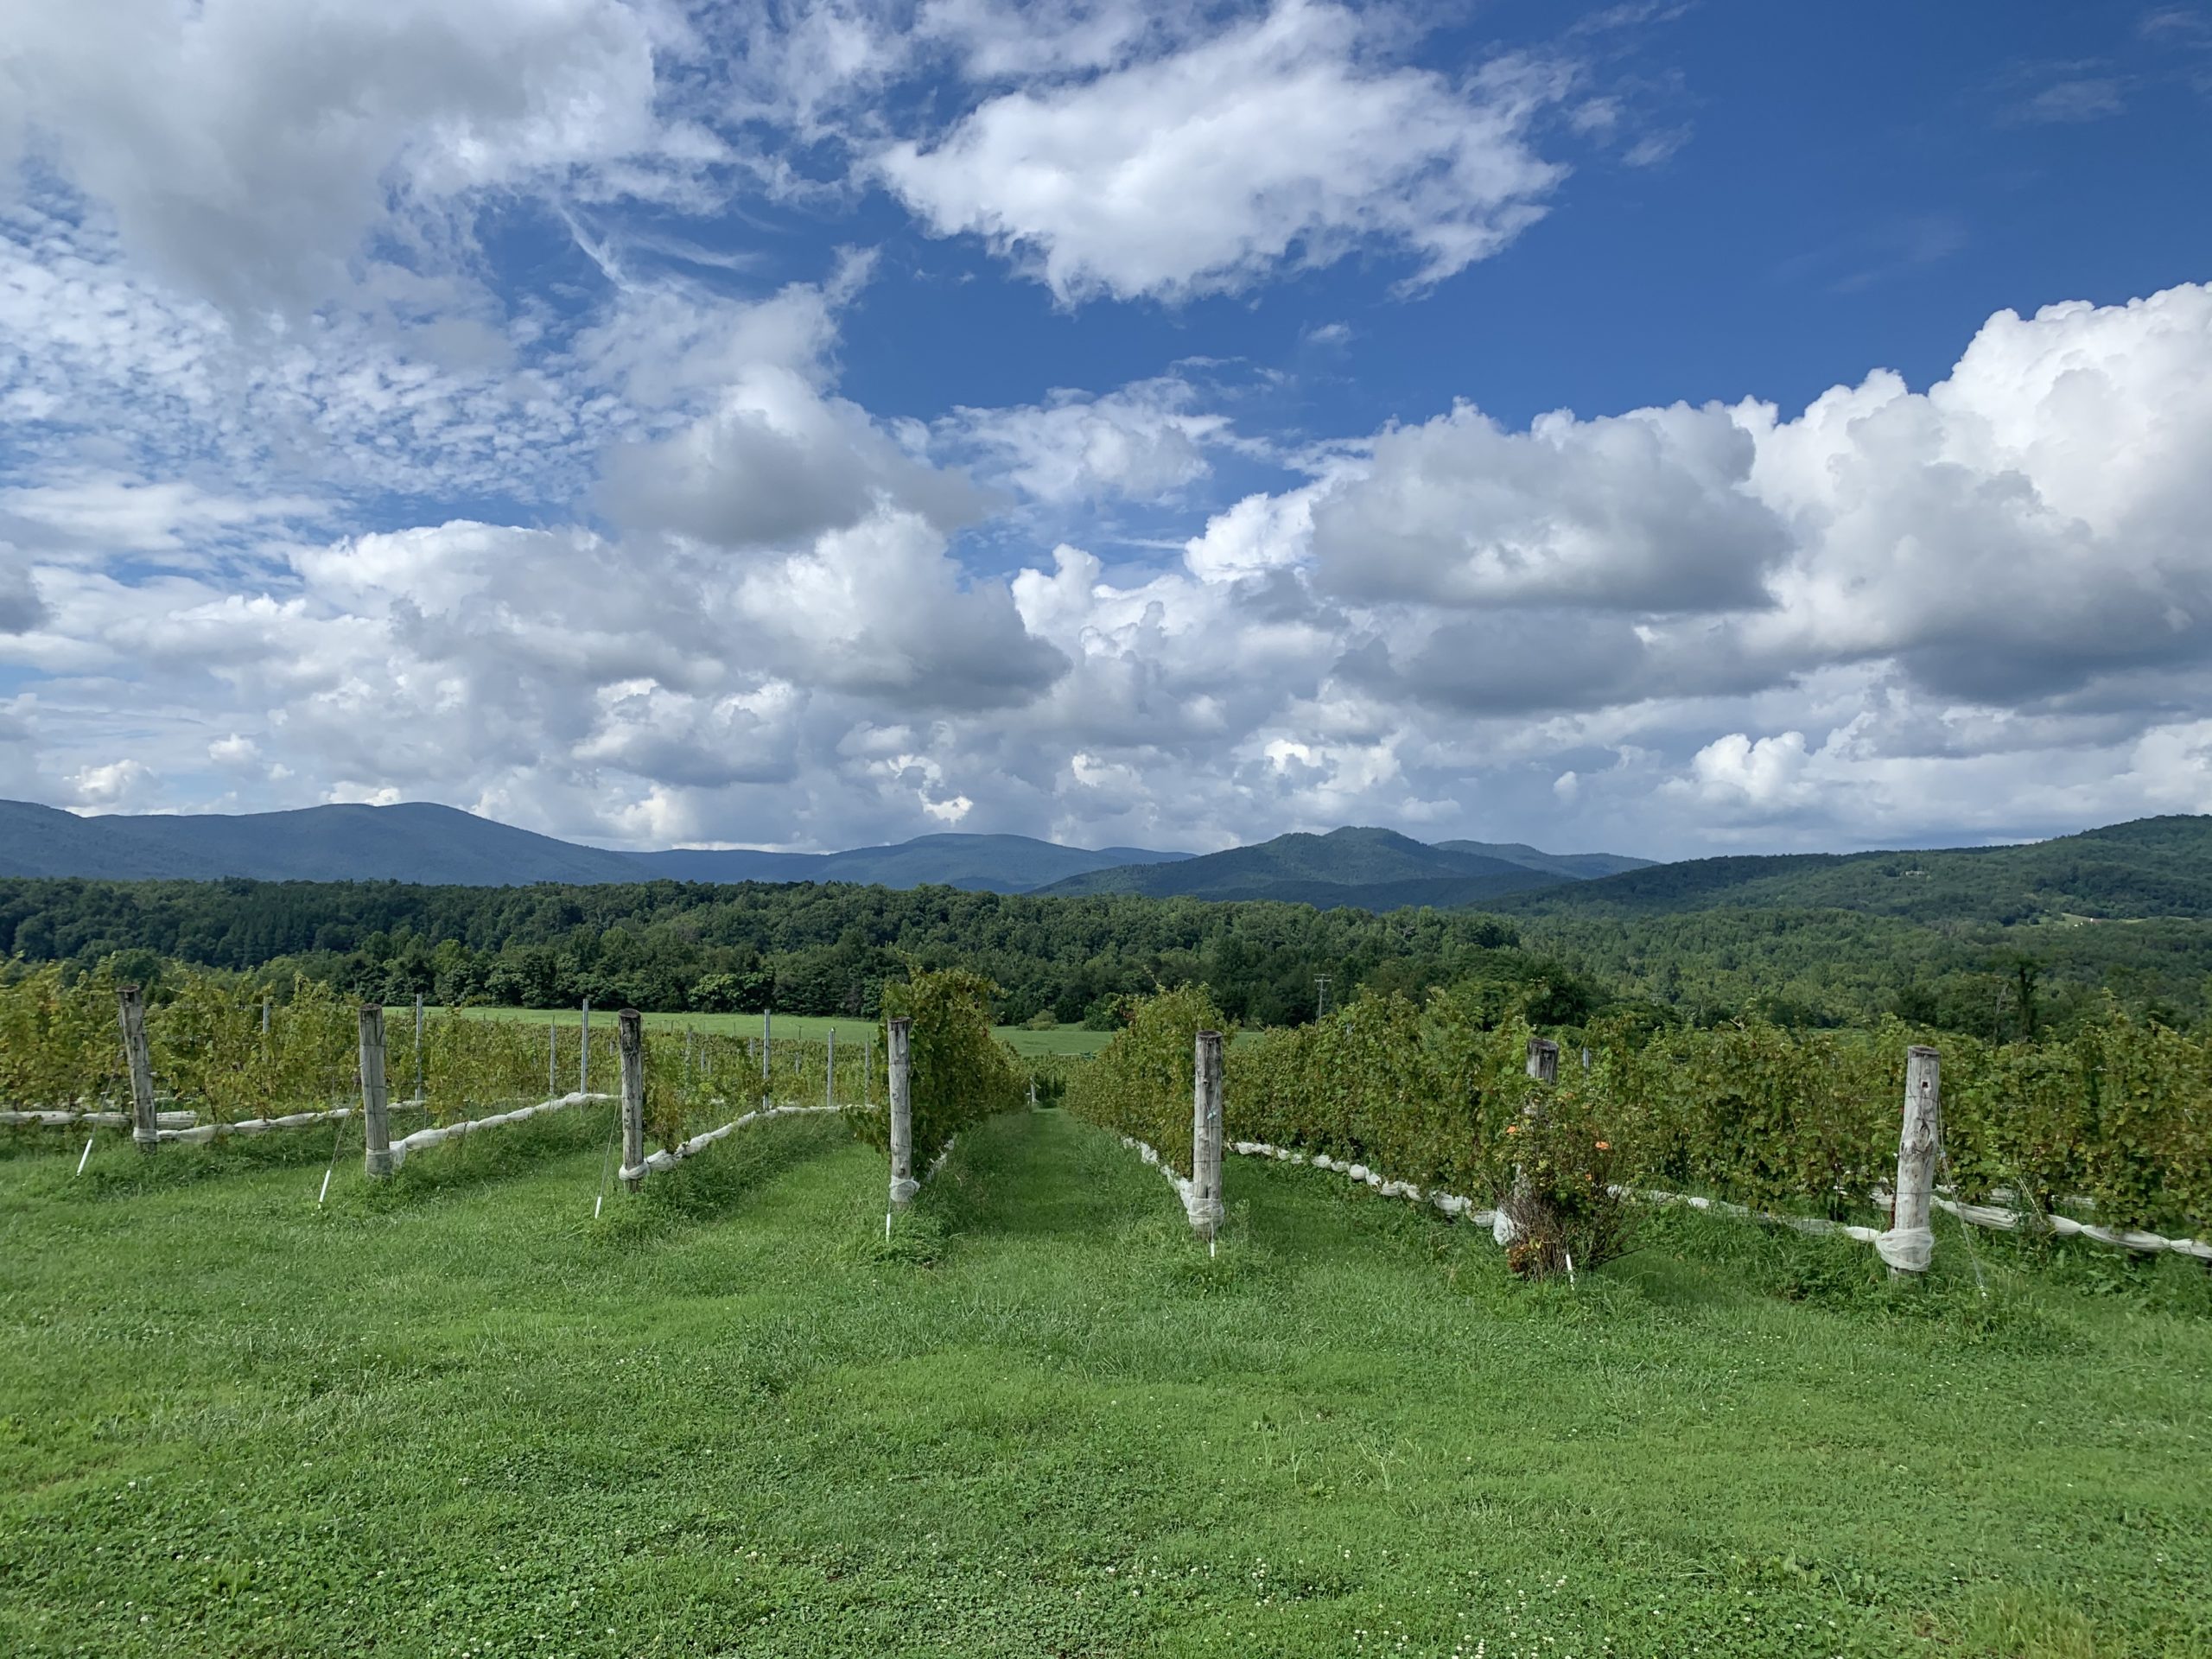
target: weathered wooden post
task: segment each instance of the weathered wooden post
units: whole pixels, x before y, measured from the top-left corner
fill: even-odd
[[[589,1033],[590,999],[587,997],[582,1000],[582,1030],[579,1084],[579,1093],[588,1093]]]
[[[636,1009],[625,1007],[618,1014],[618,1041],[620,1071],[620,1103],[624,1185],[633,1193],[642,1185],[643,1173],[629,1174],[644,1162],[645,1055],[641,1014]]]
[[[548,1079],[548,1099],[558,1096],[557,1077],[557,1020],[549,1021]]]
[[[889,1115],[890,1118],[890,1200],[893,1209],[905,1209],[919,1187],[912,1175],[912,1136],[911,1083],[909,1070],[911,1019],[902,1017],[888,1020]]]
[[[1548,1085],[1556,1082],[1559,1046],[1549,1039],[1531,1037],[1528,1041],[1525,1072],[1530,1079]],[[1502,1247],[1518,1243],[1523,1230],[1508,1212],[1509,1204],[1502,1200],[1492,1217],[1493,1240]],[[1517,1198],[1528,1190],[1524,1167],[1516,1161],[1510,1193]],[[1523,1121],[1537,1116],[1537,1103],[1533,1096],[1523,1108]]]
[[[144,1024],[144,1008],[142,988],[133,985],[118,988],[118,1013],[131,1096],[132,1138],[143,1153],[153,1153],[159,1146],[159,1136],[149,1046]]]
[[[772,1103],[771,1058],[772,1048],[772,1012],[765,1004],[762,1014],[761,1063],[761,1107],[765,1111]]]
[[[1186,1208],[1191,1224],[1211,1242],[1225,1213],[1222,1195],[1223,1124],[1223,1037],[1219,1032],[1202,1031],[1196,1035],[1191,1183]]]
[[[419,1105],[423,1103],[425,1077],[423,1050],[424,1031],[424,999],[419,992],[415,998],[415,1075],[414,1103]]]
[[[359,1046],[365,1145],[365,1172],[370,1179],[385,1179],[393,1174],[397,1164],[390,1148],[385,1066],[385,1044],[384,1010],[379,1004],[363,1004],[359,1010]]]
[[[827,1042],[827,1058],[825,1067],[825,1106],[832,1110],[836,1108],[835,1069],[836,1030],[833,1025],[829,1033]]]
[[[1892,1280],[1924,1273],[1931,1262],[1933,1240],[1930,1221],[1936,1153],[1941,1135],[1940,1057],[1935,1047],[1915,1045],[1908,1048],[1905,1088],[1891,1226],[1876,1239],[1877,1251],[1890,1268]]]
[[[1540,1038],[1532,1038],[1529,1039],[1526,1072],[1530,1078],[1547,1084],[1555,1083],[1560,1051],[1556,1042]]]

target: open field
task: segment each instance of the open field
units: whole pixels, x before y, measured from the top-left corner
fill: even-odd
[[[1065,1025],[1040,1032],[1016,1027],[995,1027],[994,1034],[1007,1040],[1022,1055],[1089,1054],[1103,1046],[1112,1034]],[[840,1043],[863,1043],[877,1031],[876,1021],[860,1018],[833,1018],[779,1014],[772,1017],[772,1032],[777,1037],[822,1041],[834,1029]],[[648,1013],[643,1016],[648,1029],[696,1029],[748,1037],[759,1035],[761,1021],[760,1014]],[[470,1007],[461,1011],[472,1017],[575,1026],[581,1022],[580,1009],[537,1010],[496,1007]],[[594,1010],[611,1020],[615,1010]]]
[[[325,1208],[314,1203],[331,1143],[320,1134],[144,1160],[109,1135],[74,1179],[75,1145],[17,1136],[0,1149],[0,1649],[14,1654],[1307,1654],[2196,1656],[2212,1652],[2212,1278],[2190,1264],[1978,1240],[1987,1300],[1948,1230],[1930,1287],[1892,1294],[1866,1251],[1675,1212],[1649,1221],[1643,1250],[1573,1288],[1516,1284],[1484,1236],[1301,1171],[1231,1160],[1231,1221],[1217,1260],[1192,1243],[1166,1185],[1105,1135],[1050,1111],[999,1119],[969,1136],[887,1247],[881,1163],[831,1122],[791,1120],[734,1140],[590,1217],[609,1123],[604,1113],[440,1149],[370,1190],[353,1142]]]

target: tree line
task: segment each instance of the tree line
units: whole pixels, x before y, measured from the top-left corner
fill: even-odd
[[[2076,925],[1922,922],[1833,908],[1747,906],[1645,916],[1495,915],[1421,909],[1387,912],[1123,894],[1058,897],[826,884],[652,882],[625,886],[429,887],[390,882],[105,881],[0,880],[0,961],[98,964],[157,985],[165,962],[283,982],[298,974],[360,998],[524,1007],[627,1004],[651,1010],[877,1015],[887,985],[920,970],[968,966],[996,983],[1002,1021],[1113,1026],[1125,998],[1204,982],[1227,1017],[1245,1027],[1297,1025],[1363,989],[1420,996],[1438,984],[1472,984],[1484,1005],[1548,1026],[1624,1013],[1656,1025],[1711,1026],[1751,1017],[1798,1028],[1857,1027],[1890,1017],[1998,1041],[2070,1030],[2114,1004],[2135,1018],[2187,1029],[2212,1011],[2212,924],[2183,917]]]

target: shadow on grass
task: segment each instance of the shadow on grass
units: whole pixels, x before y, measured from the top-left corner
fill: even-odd
[[[756,1192],[798,1164],[854,1143],[851,1128],[833,1116],[783,1117],[745,1128],[666,1172],[647,1177],[638,1193],[626,1192],[610,1172],[605,1208],[589,1236],[605,1243],[623,1246],[650,1243],[683,1227],[728,1218]]]

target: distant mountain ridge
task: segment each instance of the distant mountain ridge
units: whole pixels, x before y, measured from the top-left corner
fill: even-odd
[[[717,881],[838,881],[901,887],[941,885],[1001,892],[1023,892],[1085,870],[1186,856],[1141,849],[1081,849],[1019,836],[931,835],[897,845],[817,855],[699,849],[634,854],[576,845],[439,804],[328,805],[260,814],[82,817],[31,803],[0,801],[0,875],[113,880],[211,880],[233,876],[276,880],[393,880],[431,885],[602,884],[662,880]]]
[[[310,880],[387,880],[457,885],[501,885],[541,881],[594,883],[640,880],[637,866],[626,855],[569,843],[429,802],[391,805],[334,804],[259,814],[110,816],[87,818],[26,802],[0,802],[0,875],[77,877],[114,880],[247,878]]]
[[[1644,861],[1607,854],[1555,855],[1524,845],[1461,842],[1435,848],[1382,829],[1343,829],[1324,836],[1298,834],[1205,856],[1135,848],[1077,849],[1020,836],[938,833],[893,845],[817,854],[696,848],[632,854],[575,845],[435,804],[337,804],[258,814],[81,817],[36,804],[0,801],[0,876],[109,880],[397,880],[429,885],[606,884],[657,880],[718,882],[834,881],[905,887],[930,884],[995,892],[1127,892],[1215,898],[1260,898],[1385,909],[1410,905],[1460,907]]]
[[[1943,849],[1733,856],[1681,861],[1508,897],[1494,906],[1503,912],[1585,918],[1641,916],[1723,908],[1842,910],[1923,921],[1983,921],[2005,925],[2073,919],[2123,921],[2164,918],[2212,919],[2212,817],[2169,816],[2137,820],[2032,843]]]
[[[656,877],[702,881],[833,881],[904,887],[938,885],[985,891],[1029,891],[1071,875],[1114,867],[1174,861],[1189,855],[1131,848],[1076,849],[1020,836],[943,833],[920,836],[903,843],[823,854],[794,854],[731,849],[680,849],[626,855]]]
[[[1347,827],[1322,835],[1293,832],[1268,841],[1160,866],[1126,866],[1075,875],[1039,890],[1047,895],[1123,893],[1218,899],[1265,899],[1382,910],[1419,905],[1458,908],[1578,878],[1491,854],[1433,846],[1382,828]],[[1552,855],[1521,849],[1548,861]]]

